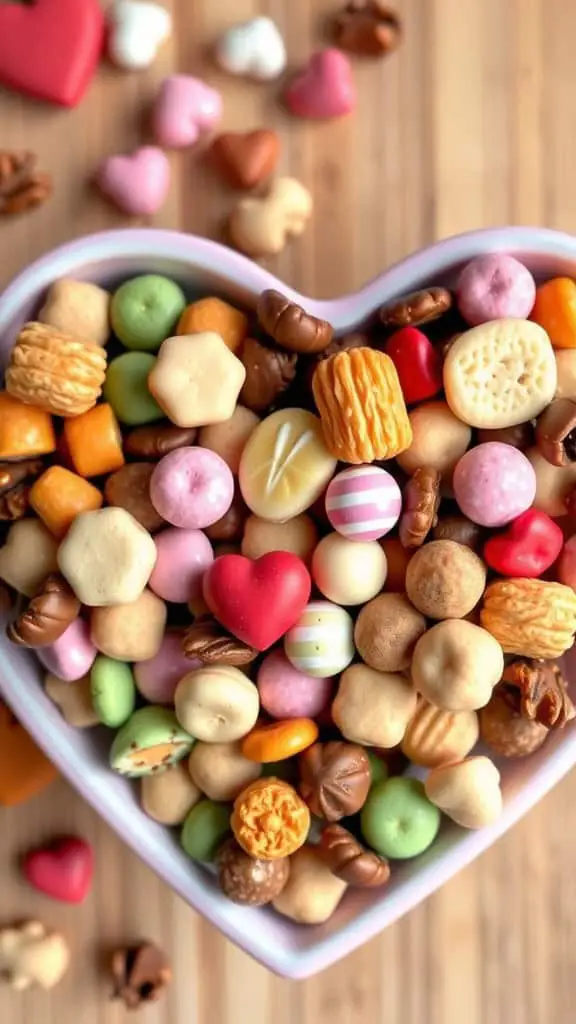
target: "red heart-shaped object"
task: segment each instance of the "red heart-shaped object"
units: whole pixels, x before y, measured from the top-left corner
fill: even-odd
[[[488,565],[500,575],[515,578],[535,578],[540,576],[556,561],[563,547],[564,537],[561,528],[546,513],[532,507],[515,519],[503,533],[489,539],[484,546],[484,558]]]
[[[22,865],[23,874],[29,883],[38,890],[55,899],[70,903],[81,903],[89,892],[93,878],[94,860],[92,847],[83,839],[76,837],[63,837],[47,847],[32,851],[25,856]]]
[[[300,117],[314,119],[326,119],[344,116],[352,112],[356,104],[356,93],[350,61],[346,55],[334,48],[328,48],[312,55],[306,68],[292,80],[285,92],[285,102],[291,112]]]
[[[260,651],[266,650],[294,625],[309,600],[311,589],[311,578],[302,560],[294,554],[279,551],[269,553],[254,561],[240,555],[223,555],[212,564],[204,575],[203,588],[205,601],[216,618],[236,637]]]
[[[442,387],[442,361],[440,355],[423,332],[416,328],[408,326],[393,333],[386,342],[385,350],[395,365],[406,403],[411,404],[436,396]]]
[[[99,0],[33,0],[32,4],[12,3],[0,4],[0,83],[16,90],[53,103],[72,107],[80,101],[94,72],[102,50],[104,38],[104,16]]]

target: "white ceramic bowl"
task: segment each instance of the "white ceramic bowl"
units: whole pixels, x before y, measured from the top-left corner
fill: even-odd
[[[501,764],[505,802],[504,813],[496,824],[479,832],[467,832],[446,824],[432,849],[416,860],[394,866],[391,885],[382,892],[349,892],[333,918],[323,926],[309,928],[293,924],[269,910],[250,910],[234,905],[221,895],[209,873],[190,861],[179,848],[177,836],[151,821],[140,810],[134,785],[110,773],[105,762],[111,734],[107,731],[79,732],[68,727],[40,688],[40,668],[34,656],[5,641],[0,643],[0,691],[19,718],[68,779],[118,833],[174,890],[239,946],[280,975],[300,979],[321,970],[361,945],[421,901],[489,846],[545,794],[576,762],[576,723],[551,737],[540,752],[524,761]],[[505,251],[518,255],[538,277],[565,274],[576,276],[576,238],[542,229],[508,228],[462,235],[431,246],[390,269],[357,294],[333,301],[317,301],[299,296],[256,265],[229,250],[208,241],[176,233],[146,230],[117,231],[85,238],[55,250],[24,271],[0,298],[0,344],[4,362],[20,325],[33,316],[47,287],[58,277],[69,276],[111,284],[143,271],[156,271],[180,280],[190,291],[218,292],[251,305],[262,289],[276,286],[314,313],[331,321],[339,334],[356,328],[375,307],[396,296],[428,284],[451,283],[461,265],[482,252]],[[576,675],[576,659],[572,657],[572,676]]]

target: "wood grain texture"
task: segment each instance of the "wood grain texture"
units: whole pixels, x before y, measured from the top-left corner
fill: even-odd
[[[398,0],[406,31],[401,50],[387,61],[357,64],[358,114],[343,123],[310,126],[290,120],[277,104],[277,88],[227,80],[211,67],[207,54],[210,42],[230,23],[258,14],[270,13],[285,33],[292,62],[297,65],[321,39],[327,15],[340,6],[331,0],[171,0],[177,26],[175,38],[149,73],[131,76],[103,67],[84,104],[74,113],[48,109],[9,94],[0,95],[0,143],[3,148],[32,148],[55,177],[55,199],[30,217],[0,224],[0,281],[52,246],[78,234],[126,223],[91,191],[88,181],[102,156],[131,148],[146,135],[146,113],[158,82],[171,68],[202,74],[225,91],[226,128],[277,127],[284,139],[283,169],[300,178],[315,194],[316,210],[312,228],[269,266],[305,293],[328,297],[352,290],[395,260],[435,238],[483,225],[532,222],[575,232],[574,174],[576,147],[574,123],[576,3],[559,0]],[[345,962],[306,983],[292,984],[274,978],[228,943],[173,896],[62,782],[24,808],[0,812],[0,906],[2,919],[36,914],[69,933],[75,950],[73,970],[54,994],[17,997],[0,988],[0,1020],[6,1024],[120,1024],[126,1012],[108,1001],[109,987],[100,970],[101,956],[118,941],[148,935],[166,947],[173,957],[176,981],[164,1002],[141,1013],[142,1024],[357,1024],[569,1024],[574,1020],[576,913],[573,879],[576,781],[568,778],[508,836],[425,904]],[[98,867],[94,894],[83,908],[66,909],[36,896],[19,882],[15,862],[17,852],[53,833],[77,830],[95,843]],[[169,202],[154,223],[216,237],[235,196],[211,179],[197,153],[173,156],[174,182]]]

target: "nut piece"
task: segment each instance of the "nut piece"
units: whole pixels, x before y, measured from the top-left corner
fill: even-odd
[[[348,817],[358,812],[363,806],[367,797],[371,782],[370,764],[364,749],[358,745],[337,741],[325,743],[317,743],[310,747],[300,755],[299,764],[301,781],[299,787],[300,793],[307,803],[312,813],[331,822],[339,821],[343,817]]]
[[[196,428],[184,428],[169,424],[161,423],[138,427],[127,434],[124,439],[124,453],[143,460],[158,461],[165,455],[181,447],[193,446],[197,432]]]
[[[563,727],[576,716],[576,710],[569,695],[567,684],[559,667],[552,662],[522,659],[514,662],[506,667],[502,678],[509,688],[517,688],[519,692],[519,711],[521,716],[540,723],[548,729],[557,729]]]
[[[15,463],[5,462],[0,463],[0,521],[15,521],[24,517],[30,506],[29,497],[32,482],[44,471],[44,463],[39,459],[30,459]]]
[[[197,659],[206,664],[213,664],[228,665],[237,667],[254,661],[259,651],[233,636],[211,615],[202,615],[187,629],[182,642],[185,656],[191,659]]]
[[[502,812],[502,795],[500,787],[500,773],[491,760],[483,756],[477,756],[455,763],[432,769],[425,782],[425,792],[430,801],[438,807],[454,821],[463,827],[471,829],[482,828],[494,822]]]
[[[480,731],[481,738],[495,753],[508,758],[518,758],[528,756],[540,748],[549,734],[549,730],[537,721],[532,721],[521,716],[519,711],[520,703],[518,692],[502,684],[496,688],[490,701],[479,713]]]
[[[445,314],[451,307],[453,302],[451,292],[443,287],[432,287],[399,298],[380,308],[379,313],[380,320],[385,327],[396,329],[409,326],[418,326],[436,319]]]
[[[150,481],[154,468],[154,464],[150,462],[129,463],[110,475],[105,482],[104,489],[105,498],[109,505],[122,508],[129,512],[140,525],[150,533],[154,533],[166,524],[152,504],[150,497]]]
[[[360,56],[375,57],[386,55],[396,49],[399,43],[401,34],[401,23],[396,13],[378,0],[350,0],[341,13],[336,16],[333,27],[334,43],[341,49]],[[444,289],[433,289],[439,291]]]
[[[220,887],[226,896],[234,902],[242,905],[255,906],[263,906],[273,901],[282,891],[287,883],[290,871],[290,861],[288,857],[266,860],[250,856],[241,848],[233,837],[224,842],[217,854],[216,862]]]
[[[21,329],[11,353],[6,375],[6,390],[13,396],[24,402],[63,417],[77,416],[91,409],[96,403],[101,394],[106,372],[106,355],[103,348],[88,341],[81,341],[52,327],[31,321]]]
[[[304,309],[275,290],[270,289],[264,291],[259,298],[256,311],[259,323],[266,333],[282,348],[292,352],[308,354],[312,355],[322,351],[331,343],[333,335],[332,324],[307,314]]]
[[[127,1009],[136,1009],[144,1003],[156,1002],[172,979],[172,970],[165,954],[151,942],[146,942],[136,946],[120,949],[113,954],[111,969],[115,985],[113,998],[122,999]]]
[[[419,467],[404,488],[403,510],[399,524],[399,534],[402,545],[406,548],[413,548],[420,547],[424,542],[430,531],[437,523],[438,519],[437,515],[440,502],[440,495],[441,473],[435,468]]]
[[[320,924],[328,920],[335,911],[347,888],[346,883],[331,872],[325,863],[317,846],[306,844],[290,858],[290,875],[287,883],[282,892],[273,902],[274,907],[277,912],[290,919],[303,924]]]
[[[465,546],[477,553],[481,549],[484,539],[484,532],[481,527],[462,515],[450,515],[441,518],[433,529],[432,534],[434,540],[450,540]]]
[[[26,609],[15,622],[10,623],[7,628],[7,636],[12,642],[23,646],[34,647],[48,646],[56,641],[66,630],[72,621],[77,618],[81,607],[80,602],[65,579],[59,573],[53,573],[46,578],[38,594],[31,599]]]
[[[501,644],[504,651],[532,658],[552,660],[561,656],[572,646],[576,629],[576,595],[572,589],[562,584],[533,579],[507,579],[495,581],[486,588],[480,617],[482,624]]]
[[[318,853],[332,873],[352,887],[365,888],[379,887],[387,883],[390,876],[390,868],[388,862],[377,854],[363,847],[351,833],[340,825],[330,825],[322,830]]]
[[[380,594],[362,608],[355,624],[354,641],[361,658],[370,668],[383,672],[402,672],[409,667],[416,642],[425,631],[427,626],[425,617],[412,606],[405,594],[393,593]]]
[[[568,398],[561,398],[553,401],[538,419],[536,430],[536,442],[541,455],[554,466],[563,467],[576,462],[576,402]]]
[[[291,855],[305,843],[310,829],[310,812],[293,787],[274,777],[258,779],[242,791],[235,801],[231,818],[231,828],[241,847],[251,856],[271,860]]]
[[[52,178],[48,173],[35,171],[36,157],[30,153],[18,153],[0,152],[0,215],[13,215],[25,212],[34,207],[40,205],[50,198],[53,190]]]
[[[475,710],[459,711],[450,711],[436,707],[420,696],[416,710],[408,725],[402,744],[402,751],[409,760],[415,764],[430,768],[462,759],[468,755],[477,742],[479,733],[478,715]]]
[[[297,357],[296,353],[288,353],[250,337],[244,341],[240,355],[246,371],[246,378],[238,400],[248,408],[256,412],[267,410],[272,406],[277,398],[287,389],[294,379],[296,373]]]
[[[430,542],[416,551],[408,566],[406,574],[406,593],[413,605],[424,615],[433,619],[450,619],[462,618],[470,613],[483,596],[486,580],[486,568],[482,560],[468,548],[453,541],[440,540]]]

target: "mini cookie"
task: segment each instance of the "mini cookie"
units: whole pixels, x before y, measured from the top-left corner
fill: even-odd
[[[400,672],[409,668],[415,644],[418,639],[425,631],[427,626],[425,617],[414,607],[404,593],[385,593],[375,598],[362,608],[356,622],[354,630],[354,641],[360,657],[369,667],[381,672]]]
[[[278,719],[305,718],[316,718],[327,707],[333,693],[334,681],[330,678],[316,678],[295,669],[281,649],[275,649],[265,657],[258,671],[257,682],[262,708],[272,717]]]
[[[191,810],[201,800],[201,792],[191,779],[187,765],[183,760],[159,773],[142,776],[140,794],[142,808],[147,815],[161,824],[173,826],[182,824]]]
[[[221,457],[208,449],[197,447],[183,447],[169,453],[155,466],[150,482],[150,496],[153,506],[166,522],[183,529],[197,530],[210,526],[227,513],[234,496],[234,481],[231,471]]]
[[[450,484],[455,466],[470,444],[472,436],[471,428],[455,416],[444,401],[433,401],[422,404],[410,412],[409,417],[413,438],[408,448],[397,456],[398,465],[410,476],[420,467],[425,466],[440,473],[445,484]]]
[[[271,861],[249,856],[234,839],[230,838],[219,849],[217,857],[218,879],[221,888],[225,895],[234,902],[246,906],[264,906],[279,896],[287,883],[290,870],[290,862],[288,858],[281,858]]]
[[[290,858],[290,876],[282,892],[273,901],[274,909],[283,916],[301,924],[318,925],[326,921],[333,915],[347,888],[347,883],[342,879],[337,877],[326,864],[317,848],[307,843]]]
[[[88,624],[81,618],[76,618],[62,635],[51,644],[37,649],[37,654],[40,661],[49,672],[68,682],[77,681],[89,672],[97,653],[96,647],[91,641]]]
[[[244,527],[241,549],[243,555],[254,560],[273,551],[287,551],[300,557],[305,564],[309,564],[314,550],[318,542],[318,530],[312,518],[305,514],[300,514],[283,523],[277,523],[252,515],[247,518]]]
[[[190,751],[194,741],[180,726],[173,712],[167,709],[153,706],[148,706],[136,711],[117,734],[110,750],[110,767],[119,774],[134,778],[163,771],[185,757]]]
[[[254,258],[277,255],[282,251],[291,237],[297,237],[302,234],[312,215],[313,203],[311,194],[300,182],[291,177],[282,177],[276,179],[269,188],[267,195],[246,197],[239,201],[229,217],[228,229],[231,240],[238,249]]]
[[[191,859],[203,862],[214,862],[221,845],[230,836],[230,818],[232,806],[228,804],[219,803],[206,799],[202,799],[194,806],[185,819],[181,834],[181,844],[185,852]]]
[[[448,711],[436,707],[420,696],[415,712],[408,724],[402,743],[402,751],[412,763],[429,768],[461,760],[468,755],[478,741],[479,729],[478,714],[474,711]]]
[[[190,672],[181,679],[176,689],[174,698],[177,717],[185,729],[196,738],[208,743],[231,742],[242,738],[252,729],[256,722],[259,710],[259,698],[257,688],[245,674],[235,667],[226,665],[206,666]]]
[[[507,427],[533,419],[552,401],[556,390],[557,374],[554,353],[547,334],[537,323],[519,319],[505,318],[475,327],[461,335],[452,345],[444,363],[444,385],[447,401],[454,414],[471,426],[481,428]]]
[[[3,927],[0,931],[0,970],[3,980],[7,981],[14,991],[21,992],[35,986],[47,991],[52,989],[61,981],[69,967],[71,956],[69,947],[63,935],[55,931],[51,931],[40,921],[28,921],[16,927]]]
[[[521,716],[518,710],[518,701],[505,686],[498,686],[494,692],[490,701],[479,713],[480,730],[481,740],[495,753],[506,758],[519,758],[529,756],[540,748],[550,734],[549,729],[540,723]]]
[[[90,675],[92,703],[101,723],[111,728],[118,728],[128,720],[134,711],[136,700],[136,691],[133,673],[129,665],[102,655],[98,655],[93,663]]]
[[[504,658],[501,646],[488,630],[464,620],[448,619],[430,628],[417,642],[412,660],[411,671],[414,686],[433,706],[450,711],[471,711],[482,707],[488,703],[494,687],[501,678],[504,667]]]
[[[342,471],[333,478],[326,491],[325,503],[326,513],[332,527],[348,539],[356,541],[372,541],[381,538],[391,530],[398,520],[402,506],[402,496],[399,486],[390,473],[376,466],[359,466]]]
[[[310,829],[310,813],[308,807],[290,785],[275,778],[262,778],[252,783],[236,798],[231,819],[231,827],[237,841],[247,854],[267,860],[273,860],[291,855],[305,843]]]
[[[251,435],[260,422],[259,418],[255,413],[241,405],[237,405],[231,417],[224,422],[204,427],[200,430],[198,442],[201,447],[212,450],[222,458],[234,475],[238,474],[242,453]]]
[[[320,541],[313,554],[311,570],[313,581],[324,596],[335,603],[349,607],[363,604],[379,593],[385,583],[387,568],[386,557],[382,548],[376,541],[361,542],[349,540],[335,532],[329,534]]]
[[[284,636],[284,650],[289,660],[296,669],[315,677],[324,678],[335,675],[344,670],[354,658],[353,622],[348,612],[336,605],[326,601],[315,601],[308,604],[296,623]]]
[[[38,316],[40,322],[56,328],[60,331],[81,339],[85,338],[92,343],[103,346],[107,343],[111,332],[109,315],[110,309],[110,293],[91,282],[78,281],[68,278],[63,278],[54,282],[51,286]]]
[[[0,578],[19,592],[32,598],[48,575],[57,571],[57,542],[39,519],[22,519],[12,524],[9,528],[5,543],[0,549]]]
[[[479,829],[493,823],[502,813],[502,793],[500,787],[500,774],[497,768],[487,757],[480,756],[468,758],[466,760],[434,768],[425,781],[426,794],[433,804],[439,808],[460,826],[471,829]]]
[[[486,568],[481,559],[468,548],[452,541],[432,541],[416,551],[408,566],[406,574],[406,593],[413,605],[424,615],[433,619],[451,619],[462,618],[471,612],[482,597],[486,583]]]
[[[176,331],[177,335],[192,335],[207,332],[214,332],[218,334],[233,353],[237,352],[246,337],[248,330],[248,317],[240,310],[226,302],[216,297],[206,297],[188,305],[181,314]],[[171,332],[167,331],[165,336]]]
[[[213,800],[226,802],[234,800],[247,785],[259,778],[261,771],[260,764],[243,756],[240,741],[220,743],[198,741],[194,746],[188,764],[190,776],[200,791]]]
[[[163,342],[148,378],[148,386],[152,395],[171,422],[181,427],[194,427],[223,422],[232,416],[245,378],[244,366],[231,351],[217,332],[208,331],[196,334],[169,338]]]
[[[539,659],[556,659],[571,648],[576,630],[576,595],[572,589],[562,584],[533,579],[509,579],[496,581],[487,587],[481,614],[482,625],[496,638],[506,653],[513,653]]]
[[[512,446],[496,442],[478,445],[465,453],[456,466],[453,477],[454,494],[461,510],[472,521],[482,526],[491,527],[503,526],[515,519],[532,505],[536,492],[536,475],[530,462],[522,452]]]
[[[66,681],[49,672],[44,678],[44,689],[47,695],[58,708],[67,723],[76,728],[89,728],[99,723],[100,719],[98,714],[95,710],[92,701],[90,673],[73,682]]]
[[[376,671],[364,665],[353,665],[342,674],[337,695],[332,706],[332,717],[342,734],[351,742],[369,746],[377,746],[387,749],[400,743],[416,707],[417,695],[410,682],[404,677],[398,674]]]
[[[316,743],[301,754],[298,762],[300,775],[299,790],[313,814],[330,822],[334,822],[357,813],[365,803],[372,780],[369,758],[362,746],[337,741],[324,744]]]
[[[146,661],[156,656],[160,649],[166,624],[167,610],[163,601],[146,588],[135,601],[106,607],[96,607],[92,609],[90,620],[90,634],[92,641],[101,653],[111,658],[128,662]]]

